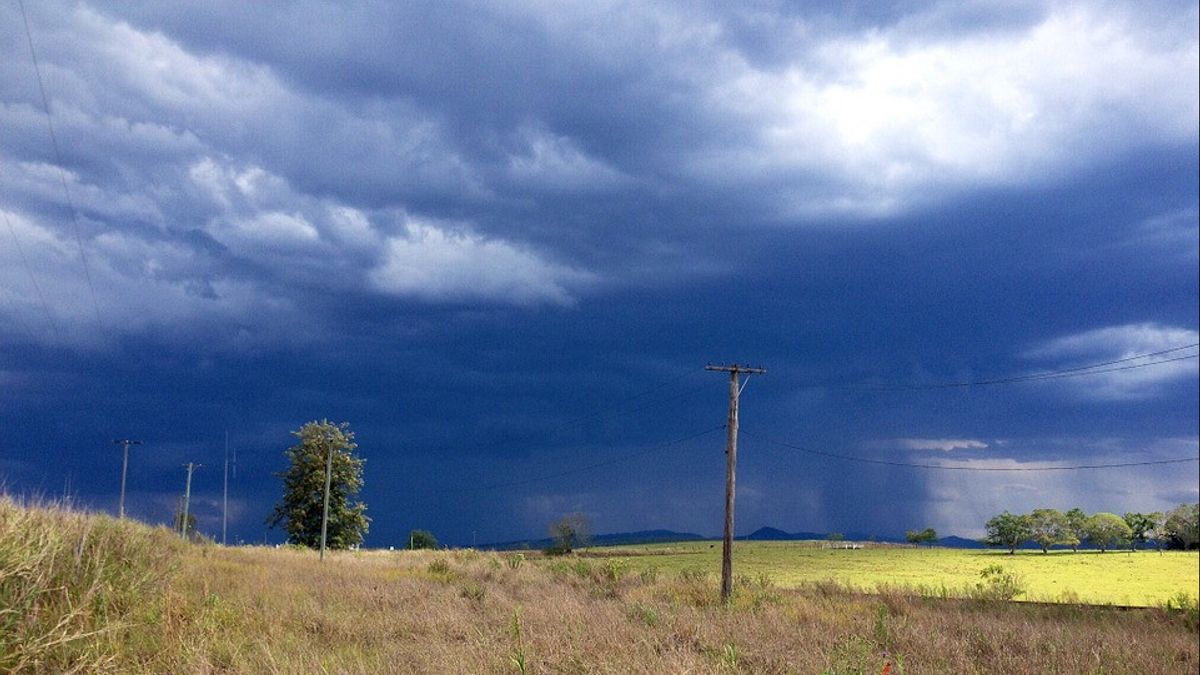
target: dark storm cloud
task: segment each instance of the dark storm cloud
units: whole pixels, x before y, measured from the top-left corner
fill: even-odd
[[[258,540],[290,429],[320,416],[352,421],[367,459],[373,544],[398,542],[409,527],[432,527],[453,542],[535,536],[556,512],[585,510],[602,530],[666,527],[713,533],[720,517],[721,437],[718,432],[582,472],[566,472],[697,434],[723,420],[723,381],[698,369],[710,359],[763,361],[771,372],[747,388],[740,524],[891,533],[924,524],[969,535],[994,510],[1042,505],[1151,510],[1196,491],[1194,467],[1130,471],[1108,482],[1115,504],[1094,493],[1097,476],[940,474],[831,462],[766,440],[871,457],[1011,467],[1196,454],[1195,360],[1057,382],[959,390],[864,393],[847,386],[980,380],[1113,360],[1197,341],[1197,5],[965,4],[812,3],[600,5],[294,2],[282,7],[243,3],[41,4],[27,8],[66,173],[59,173],[24,35],[11,31],[0,46],[0,304],[6,448],[2,466],[11,489],[74,490],[99,508],[115,501],[111,437],[145,438],[133,476],[132,511],[167,521],[185,460],[207,464],[196,492],[212,512],[225,427],[239,454],[237,536]],[[93,308],[62,181],[67,181],[97,298]],[[5,25],[21,26],[16,5],[0,8]]]

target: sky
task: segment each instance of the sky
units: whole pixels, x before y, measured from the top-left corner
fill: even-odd
[[[706,363],[764,366],[741,393],[736,528],[896,535],[913,528],[977,537],[992,514],[1044,507],[1118,512],[1163,510],[1198,499],[1198,463],[1146,464],[1200,455],[1197,381],[1200,64],[1196,2],[687,3],[393,2],[24,2],[2,0],[0,25],[0,482],[8,492],[116,512],[123,438],[142,440],[130,453],[126,512],[149,523],[169,523],[193,461],[192,507],[202,531],[220,537],[226,433],[238,463],[229,483],[229,541],[280,542],[284,533],[265,528],[294,431],[309,420],[349,421],[363,458],[370,546],[401,545],[414,527],[455,545],[543,537],[550,520],[581,511],[597,533],[663,528],[714,536],[722,531],[728,377]],[[1118,468],[1045,471],[1049,467],[1139,463]]]

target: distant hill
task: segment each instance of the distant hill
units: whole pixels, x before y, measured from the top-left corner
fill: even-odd
[[[692,541],[717,541],[721,537],[707,537],[694,533],[657,529],[640,531],[594,535],[591,539],[591,546],[607,546],[630,545]],[[773,527],[762,527],[750,534],[737,537],[737,541],[822,541],[828,539],[828,533],[808,532],[789,532]],[[549,547],[554,541],[549,538],[542,538],[493,543],[479,546],[480,550],[540,550]],[[886,536],[857,532],[843,533],[843,540],[857,542],[908,543],[903,536]],[[934,545],[948,548],[975,549],[987,548],[976,540],[951,535],[935,540]],[[1031,544],[1024,547],[1037,547]]]
[[[952,535],[935,540],[936,545],[951,548],[977,549],[988,548],[977,540],[968,539]]]
[[[695,533],[681,532],[662,529],[629,532],[592,535],[590,545],[596,546],[607,546],[630,545],[704,540],[709,538]],[[488,544],[477,547],[483,550],[539,550],[547,548],[553,544],[553,540],[549,538],[521,540]]]

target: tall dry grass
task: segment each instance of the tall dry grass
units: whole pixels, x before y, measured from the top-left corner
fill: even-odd
[[[166,550],[179,564],[160,585],[143,573],[137,606],[124,612],[125,630],[106,630],[94,654],[54,644],[29,669],[53,670],[58,665],[87,670],[97,663],[111,670],[158,673],[733,673],[879,673],[890,663],[890,673],[1195,673],[1199,662],[1196,629],[1178,613],[1152,609],[1130,611],[1072,606],[1033,606],[981,600],[944,600],[891,590],[875,596],[856,594],[830,583],[793,590],[777,589],[765,578],[739,578],[733,605],[720,606],[715,577],[701,569],[679,573],[631,572],[619,559],[531,558],[467,551],[334,553],[322,564],[308,551],[177,545],[151,548],[158,557]],[[53,511],[24,517],[47,525],[79,523],[76,515]],[[125,528],[114,533],[142,541],[156,540],[154,531]],[[138,568],[164,570],[160,562]],[[148,621],[137,628],[128,622],[138,618]]]
[[[164,528],[157,530],[104,516],[83,514],[50,504],[30,507],[0,495],[0,671],[99,672],[121,669],[131,647],[153,634],[134,635],[152,620],[172,567],[178,565],[184,546]]]

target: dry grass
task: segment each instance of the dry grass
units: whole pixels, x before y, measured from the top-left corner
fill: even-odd
[[[938,600],[888,590],[877,596],[858,595],[830,583],[783,590],[764,578],[740,579],[734,604],[726,609],[717,602],[715,580],[702,572],[632,572],[621,560],[527,559],[468,551],[336,553],[321,564],[312,552],[274,549],[165,546],[180,563],[163,585],[143,584],[140,610],[124,616],[148,619],[144,624],[122,630],[123,641],[103,643],[105,661],[90,660],[114,670],[144,672],[213,672],[646,673],[879,673],[888,661],[893,673],[1196,672],[1199,663],[1196,631],[1184,615],[1160,609],[1126,611],[1068,606],[1043,607],[996,602]],[[83,652],[51,648],[53,659],[27,663],[31,670],[58,671]],[[68,521],[76,516],[51,512],[38,517]],[[153,540],[158,534],[147,529],[131,535]],[[10,552],[6,536],[0,552]]]
[[[155,620],[158,602],[146,602],[162,597],[169,576],[187,547],[168,531],[101,516],[76,513],[52,505],[29,508],[0,495],[0,671],[99,672],[118,669],[133,635]]]

